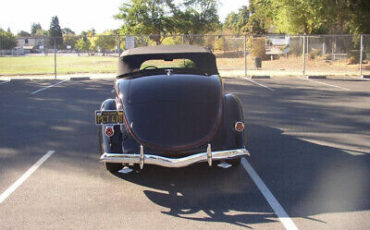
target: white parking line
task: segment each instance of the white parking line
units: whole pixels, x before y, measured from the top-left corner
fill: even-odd
[[[285,229],[290,230],[298,230],[297,226],[294,223],[288,215],[284,209],[277,200],[256,172],[247,160],[248,159],[242,158],[242,162],[241,160],[242,165],[254,182],[265,198],[275,213],[282,224],[284,225]]]
[[[51,155],[55,153],[55,151],[54,150],[50,150],[41,158],[30,168],[15,182],[6,190],[0,195],[0,204],[10,196],[13,192],[37,170]]]
[[[53,87],[62,83],[69,80],[70,79],[65,79],[67,80],[63,80],[52,85],[45,87],[42,88],[31,93],[31,95],[33,95],[49,88]]]
[[[9,81],[0,81],[0,85],[11,82]]]
[[[273,91],[275,90],[269,87],[259,83],[251,79],[247,78],[242,78],[253,83],[260,86],[265,88],[271,91]]]
[[[314,82],[325,85],[333,87],[338,88],[345,90],[350,91],[350,89],[334,85],[318,81],[313,80],[311,79],[305,78],[306,80]]]

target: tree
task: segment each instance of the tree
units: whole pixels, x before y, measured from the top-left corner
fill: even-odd
[[[99,49],[103,54],[104,57],[105,55],[105,54],[108,50],[112,50],[116,44],[116,42],[115,35],[114,37],[112,31],[108,31],[102,34],[101,34],[94,38],[93,43],[93,48],[94,50],[98,50]]]
[[[312,0],[308,1],[304,0],[274,0],[272,5],[274,12],[274,23],[278,32],[293,34],[309,34],[314,33],[321,30],[327,21],[327,14],[326,9],[327,7],[325,1],[319,0]]]
[[[76,35],[75,37],[75,32],[73,31],[69,28],[63,28],[62,30],[63,36],[63,40],[64,48],[71,47],[71,49],[75,49],[74,48],[79,38]]]
[[[125,34],[147,34],[154,35],[149,38],[157,43],[158,46],[163,40],[162,36],[170,32],[171,32],[172,26],[171,28],[172,23],[170,19],[171,16],[168,10],[168,3],[173,0],[126,0],[120,8],[120,13],[114,16],[117,19],[123,20],[124,24],[121,29],[121,32]]]
[[[236,34],[240,34],[240,32],[243,32],[247,30],[246,28],[249,18],[249,11],[247,6],[242,6],[238,11],[237,13],[231,12],[226,18],[224,23],[224,27],[231,30],[232,32]]]
[[[237,14],[234,12],[230,12],[226,17],[223,25],[223,29],[228,29],[232,31],[234,34],[235,32],[235,28],[234,28],[237,23]]]
[[[39,23],[33,23],[31,27],[31,35],[35,35],[36,34],[38,30],[42,30],[41,24]]]
[[[81,32],[84,33],[88,36],[95,36],[96,34],[96,32],[94,28],[92,28],[86,32]]]
[[[16,35],[19,37],[30,37],[31,35],[31,34],[27,32],[22,30],[23,31],[21,31]]]
[[[66,47],[70,46],[72,50],[73,49],[74,49],[76,44],[79,39],[80,38],[72,34],[63,34],[63,39],[64,43],[63,41],[65,47]]]
[[[57,45],[57,46],[61,46],[63,42],[63,36],[61,28],[59,24],[59,20],[57,16],[53,16],[55,17],[52,17],[49,31],[49,35],[51,39],[50,43],[51,43],[52,46]],[[55,41],[55,45],[54,43]]]
[[[0,28],[0,50],[2,50],[13,49],[17,44],[17,40],[15,36],[10,32],[8,31],[4,31],[4,30]]]
[[[175,31],[181,34],[204,34],[215,30],[219,25],[219,19],[217,13],[217,4],[216,0],[185,0],[183,4],[176,5],[174,4],[168,4],[172,10],[173,14],[172,21],[174,21],[174,27]]]
[[[329,32],[339,34],[345,33],[360,34],[366,34],[370,33],[370,28],[369,24],[370,18],[370,5],[368,0],[328,0],[330,6],[327,10],[327,15],[330,17],[327,19],[328,23],[327,27]]]
[[[66,35],[75,35],[75,32],[69,28],[66,28],[66,27],[62,29],[62,33]]]
[[[40,36],[47,37],[49,34],[50,33],[46,30],[40,29],[39,28],[33,36]]]
[[[91,43],[86,37],[83,37],[81,38],[76,42],[75,47],[77,50],[82,51],[88,51],[90,49]]]
[[[218,27],[219,23],[217,12],[217,0],[185,0],[183,3],[175,5],[174,0],[127,0],[120,8],[120,13],[114,16],[116,17],[114,18],[123,20],[124,24],[121,30],[124,34],[151,34],[150,39],[155,41],[158,46],[168,34],[180,33],[181,34],[201,34],[213,31]]]
[[[245,28],[245,32],[253,34],[265,34],[269,31],[273,24],[272,19],[274,9],[272,4],[274,0],[250,0],[249,3],[249,8],[250,16],[248,20],[248,22]]]
[[[248,32],[255,33],[265,33],[274,28],[276,32],[292,34],[306,34],[329,33],[339,34],[348,33],[357,34],[366,33],[370,33],[370,28],[369,24],[370,18],[370,5],[367,0],[328,0],[324,1],[320,0],[250,0],[249,9],[251,13],[247,26]]]

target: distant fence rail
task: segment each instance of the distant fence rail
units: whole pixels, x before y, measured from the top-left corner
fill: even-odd
[[[67,35],[61,39],[46,37],[25,37],[17,38],[17,46],[11,49],[4,49],[5,41],[0,40],[0,76],[35,74],[48,75],[83,73],[115,73],[117,58],[124,49],[145,46],[187,44],[209,47],[217,57],[217,64],[220,71],[225,74],[246,76],[251,75],[361,75],[370,75],[370,65],[369,61],[370,51],[370,35],[311,35],[293,36],[272,34],[259,36],[247,35],[174,35],[168,36],[160,35],[119,35],[83,36]],[[262,59],[261,65],[257,65],[256,58]]]

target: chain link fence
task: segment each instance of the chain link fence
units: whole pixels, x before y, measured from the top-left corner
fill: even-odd
[[[277,35],[252,36],[246,35],[175,35],[171,36],[149,35],[120,36],[116,35],[85,36],[66,35],[61,39],[45,37],[27,37],[17,38],[17,43],[15,47],[10,49],[8,43],[5,39],[0,40],[0,76],[23,75],[53,75],[111,73],[116,71],[117,61],[120,53],[129,48],[160,45],[198,45],[210,48],[217,57],[217,65],[222,75],[246,76],[257,75],[370,75],[370,66],[368,59],[370,52],[370,35],[321,35],[299,36]]]

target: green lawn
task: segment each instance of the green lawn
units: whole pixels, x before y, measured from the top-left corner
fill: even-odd
[[[57,56],[57,73],[60,74],[83,73],[89,72],[90,73],[112,73],[116,71],[117,65],[117,57],[76,56]],[[26,56],[16,57],[0,57],[0,75],[35,74],[54,74],[54,58],[53,54],[48,56],[32,56],[24,57]]]

